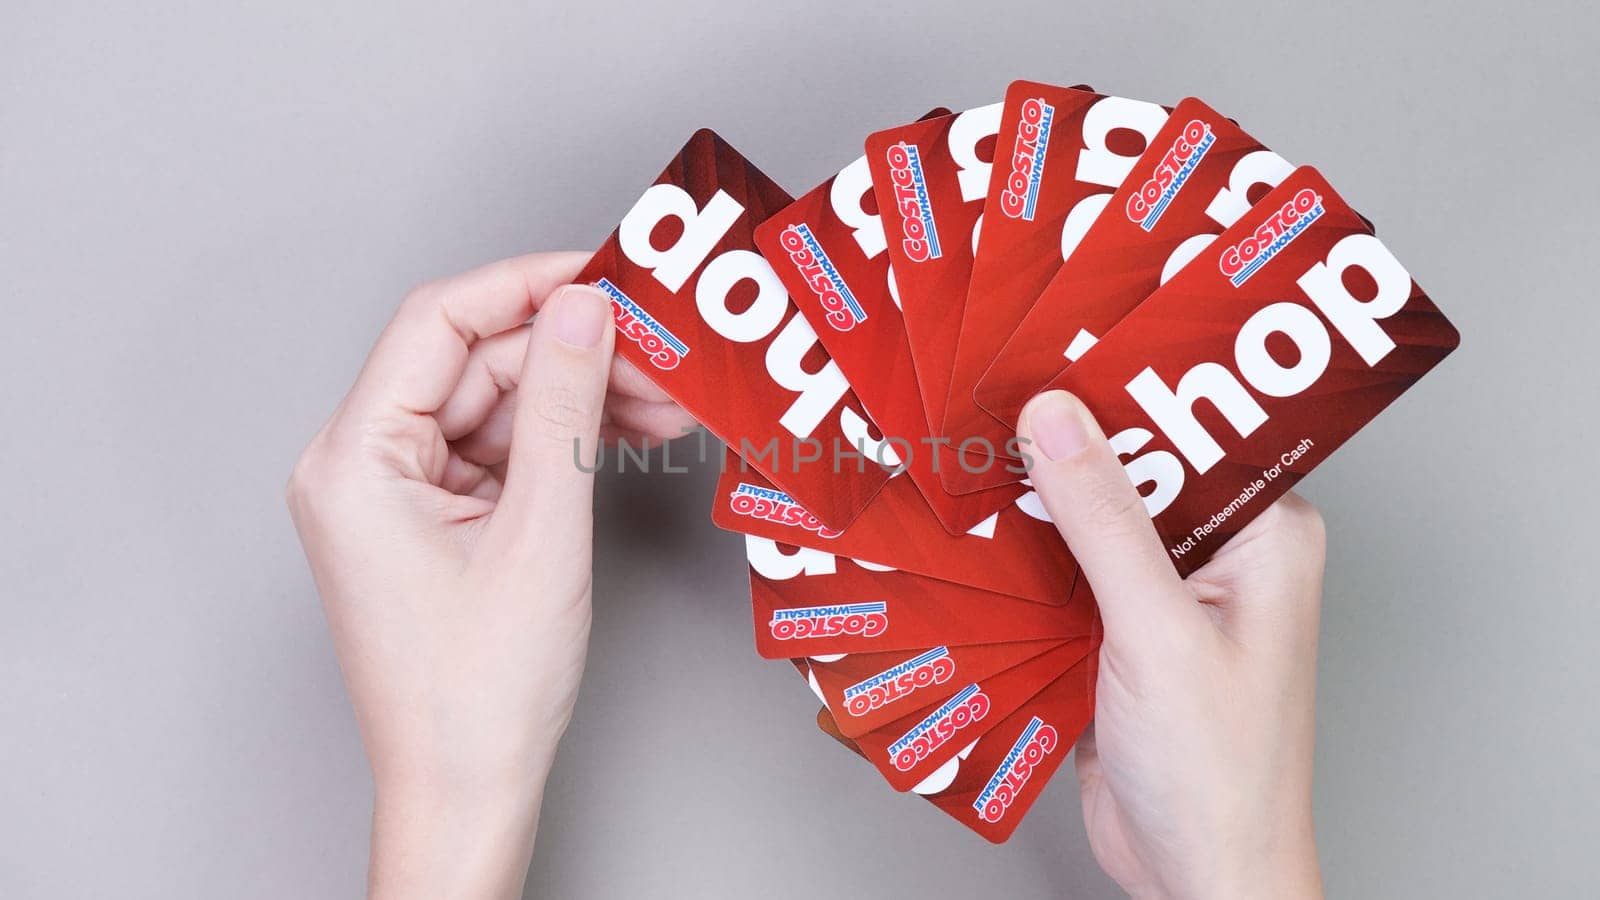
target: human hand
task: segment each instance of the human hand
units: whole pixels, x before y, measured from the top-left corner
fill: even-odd
[[[590,627],[592,480],[576,463],[592,463],[599,434],[636,440],[673,438],[692,421],[625,361],[612,359],[614,337],[609,300],[592,287],[561,287],[578,273],[585,255],[541,254],[509,260],[415,289],[378,340],[354,386],[295,466],[286,495],[323,603],[371,766],[376,788],[369,887],[372,896],[517,896],[526,875],[545,778],[575,703]]]
[[[1186,581],[1178,577],[1131,482],[1092,416],[1074,397],[1056,390],[1033,399],[1020,416],[1019,435],[1033,442],[1032,482],[1093,587],[1104,623],[1094,726],[1078,743],[1076,765],[1091,848],[1105,871],[1134,897],[1313,897],[1322,896],[1311,811],[1316,656],[1324,550],[1323,526],[1313,507],[1289,494],[1245,527]]]

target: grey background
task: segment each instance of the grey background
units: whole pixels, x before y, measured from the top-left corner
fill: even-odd
[[[941,102],[959,108],[995,101],[1009,79],[1026,76],[1166,101],[1202,94],[1292,160],[1314,162],[1369,217],[1465,334],[1464,348],[1305,484],[1331,525],[1318,740],[1317,817],[1328,884],[1336,896],[1570,897],[1596,890],[1596,603],[1594,293],[1596,106],[1595,15],[1584,3],[1340,3],[1247,5],[1014,3],[1009,13],[967,2],[635,4],[213,3],[5,2],[0,8],[0,385],[4,508],[0,531],[0,897],[337,897],[360,891],[371,787],[319,609],[279,495],[294,455],[340,396],[397,299],[414,283],[528,249],[595,245],[694,126],[712,125],[797,193],[859,153],[859,137]],[[612,478],[602,484],[595,628],[588,679],[549,789],[530,896],[1113,897],[1086,849],[1070,772],[1057,779],[1014,841],[992,849],[916,799],[899,796],[813,728],[814,700],[783,665],[761,663],[752,652],[741,541],[707,522],[711,474]]]

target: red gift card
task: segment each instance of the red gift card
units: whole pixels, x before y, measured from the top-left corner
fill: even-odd
[[[993,843],[1006,841],[1065,759],[1093,716],[1098,655],[1092,653],[914,788],[951,817]],[[865,757],[857,743],[843,734],[824,706],[816,716],[819,728],[848,748]]]
[[[775,273],[753,247],[754,226],[792,201],[788,195],[710,130],[698,130],[584,268],[578,280],[594,283],[610,295],[619,335],[616,349],[724,442],[767,452],[757,463],[763,473],[834,529],[848,525],[888,481],[888,473],[878,465],[838,472],[814,461],[853,447],[867,434],[866,416],[837,365],[826,358],[809,323],[797,311]]]
[[[999,124],[1000,103],[949,116],[914,123],[874,133],[865,141],[866,155],[886,241],[927,420],[936,436],[952,439],[939,452],[940,475],[945,488],[952,488],[951,469],[962,471],[960,494],[1017,481],[998,460],[1018,457],[1006,443],[1015,436],[1006,436],[987,453],[974,443],[965,454],[958,449],[964,436],[942,429],[960,325],[960,315],[972,269],[973,252],[990,177],[994,137]]]
[[[1187,574],[1459,345],[1459,335],[1365,222],[1312,167],[1300,167],[1100,340],[1096,347],[1053,383],[1081,397],[1110,437],[1180,572]]]
[[[951,775],[944,789],[927,793],[928,799],[947,813],[995,844],[1006,841],[1065,759],[1093,716],[1098,654],[1091,654],[985,735]]]
[[[1092,639],[1067,642],[981,681],[968,682],[941,703],[920,710],[853,738],[866,757],[895,790],[910,791],[980,738],[1095,649]]]
[[[1030,491],[959,537],[944,531],[910,481],[896,477],[850,528],[840,533],[826,528],[792,498],[779,491],[753,471],[741,471],[740,458],[727,451],[712,510],[713,523],[727,530],[754,535],[1048,604],[1064,604],[1076,578],[1078,568],[1036,494]]]
[[[923,404],[899,303],[893,295],[884,229],[872,198],[872,186],[867,161],[864,156],[756,228],[756,242],[883,434],[882,458],[901,463],[947,532],[960,535],[1026,491],[1016,484],[958,497],[945,492],[938,476],[938,457]]]
[[[942,645],[926,649],[814,657],[807,664],[810,684],[829,709],[842,732],[854,737],[883,727],[918,710],[941,704],[971,682],[982,682],[1060,645],[1059,641],[1046,640],[998,644]]]
[[[1069,602],[1062,605],[1044,604],[866,563],[812,549],[782,545],[764,538],[746,536],[756,648],[761,657],[772,659],[839,654],[867,654],[929,647],[1077,638],[1100,633],[1097,610],[1083,579]]]
[[[1070,259],[1057,272],[980,381],[974,393],[980,405],[1002,420],[1014,424],[1022,406],[1042,385],[1083,354],[1092,344],[1249,210],[1252,204],[1288,176],[1293,167],[1204,103],[1193,98],[1182,101],[1108,204],[1109,213],[1099,216]]]
[[[1020,80],[1008,88],[999,133],[997,159],[987,189],[983,242],[973,268],[962,319],[943,425],[945,433],[960,439],[977,436],[997,446],[1015,433],[978,406],[972,395],[976,383],[1064,260],[1072,257],[1077,245],[1168,117],[1166,110],[1156,104]],[[960,466],[944,470],[946,486],[959,493],[973,482]]]

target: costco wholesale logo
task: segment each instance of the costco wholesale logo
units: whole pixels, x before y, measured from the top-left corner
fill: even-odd
[[[610,296],[616,326],[624,337],[631,341],[647,354],[653,366],[663,370],[673,370],[689,352],[688,346],[654,318],[630,297],[608,279],[603,277],[594,284]]]
[[[897,209],[902,219],[903,247],[908,257],[916,263],[938,258],[942,255],[919,151],[915,145],[902,142],[888,147],[886,156]]]
[[[855,635],[871,638],[882,634],[888,627],[886,602],[863,603],[774,610],[769,626],[772,636],[779,640],[798,640],[810,638]]]
[[[892,763],[899,772],[910,771],[916,764],[947,743],[962,729],[985,718],[990,709],[990,700],[977,684],[969,684],[891,745],[888,750]]]
[[[1219,260],[1219,268],[1235,288],[1239,287],[1323,215],[1324,209],[1321,197],[1312,188],[1304,188],[1264,221],[1251,236],[1224,250]]]
[[[850,715],[859,717],[910,695],[918,689],[946,682],[954,675],[956,666],[946,647],[941,646],[928,651],[845,689],[843,696],[845,709]]]
[[[845,332],[867,319],[867,314],[844,281],[834,264],[820,245],[807,224],[788,225],[780,235],[780,243],[803,279],[822,304],[827,321],[836,330]]]
[[[1145,232],[1151,231],[1215,142],[1215,134],[1207,123],[1199,119],[1194,119],[1189,122],[1168,151],[1157,163],[1151,176],[1129,200],[1126,211],[1131,221],[1138,222]]]
[[[741,482],[730,495],[730,507],[734,513],[777,524],[802,528],[817,533],[819,537],[830,539],[838,537],[841,532],[827,528],[817,517],[803,508],[789,495],[781,491]]]
[[[984,821],[992,824],[1000,822],[1030,779],[1034,769],[1060,744],[1056,729],[1034,716],[972,804],[973,808]]]
[[[1001,210],[1006,216],[1030,221],[1034,220],[1054,113],[1053,107],[1040,98],[1030,98],[1024,102],[1020,111],[1020,120],[1005,189],[1001,195]]]

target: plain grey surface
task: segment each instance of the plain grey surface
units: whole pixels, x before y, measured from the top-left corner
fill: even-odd
[[[362,887],[370,784],[321,614],[279,495],[294,455],[340,396],[396,301],[411,284],[524,250],[595,245],[695,126],[712,125],[796,193],[857,155],[861,136],[942,103],[958,108],[995,101],[1011,78],[1030,77],[1165,101],[1201,94],[1293,161],[1315,163],[1367,215],[1464,334],[1463,348],[1305,483],[1331,528],[1320,689],[1317,816],[1328,887],[1342,897],[1592,897],[1597,785],[1594,440],[1596,82],[1595,14],[1587,3],[1086,4],[937,2],[856,4],[176,3],[7,2],[0,6],[0,385],[4,503],[0,542],[0,897],[352,897]],[[789,669],[754,656],[741,542],[708,524],[709,471],[688,476],[612,478],[602,485],[595,629],[588,676],[550,788],[528,893],[547,897],[1108,897],[1117,893],[1087,853],[1070,772],[1057,778],[1014,841],[993,849],[918,800],[899,796],[813,728],[814,701]]]

